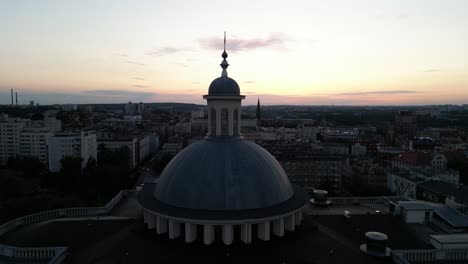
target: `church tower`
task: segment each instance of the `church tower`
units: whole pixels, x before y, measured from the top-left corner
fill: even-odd
[[[257,107],[256,116],[257,121],[257,125],[261,125],[261,112],[260,101],[258,97]]]
[[[240,136],[241,102],[246,96],[240,94],[240,88],[236,81],[228,77],[227,70],[229,65],[226,59],[228,55],[225,48],[226,42],[226,35],[224,38],[224,50],[222,54],[223,60],[220,65],[222,69],[221,77],[213,80],[209,87],[208,94],[202,97],[207,100],[208,112],[208,136]]]
[[[175,156],[161,174],[158,181],[154,183],[145,183],[137,199],[144,209],[144,220],[150,233],[155,229],[157,234],[167,233],[171,240],[183,235],[186,243],[194,242],[199,235],[204,244],[209,245],[216,240],[221,241],[226,245],[231,245],[236,238],[249,245],[255,236],[264,241],[270,240],[271,235],[284,236],[286,230],[292,231],[301,224],[303,215],[302,211],[310,198],[303,189],[292,184],[280,163],[267,151],[258,145],[240,136],[241,103],[245,96],[241,95],[239,86],[236,81],[228,77],[227,70],[229,65],[226,59],[228,56],[224,48],[221,61],[222,75],[210,84],[208,94],[202,97],[207,100],[209,124],[208,136],[190,145]]]

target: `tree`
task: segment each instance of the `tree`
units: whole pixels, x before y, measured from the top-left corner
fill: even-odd
[[[75,157],[67,156],[61,159],[61,169],[56,179],[58,191],[64,193],[70,193],[79,191],[81,181],[82,169],[82,157]]]
[[[453,169],[459,171],[460,175],[459,180],[460,178],[460,183],[465,184],[463,185],[468,185],[468,159],[465,159],[461,160],[457,160],[449,161],[447,165],[447,166],[449,169]]]
[[[129,173],[130,169],[129,162],[130,156],[128,147],[124,147],[114,150],[110,150],[103,145],[98,146],[98,163],[94,182],[96,183],[100,194],[104,195],[107,198],[109,198],[122,189],[127,189],[130,185]]]

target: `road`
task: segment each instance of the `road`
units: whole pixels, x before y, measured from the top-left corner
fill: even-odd
[[[152,165],[153,161],[157,158],[157,154],[151,158],[151,159],[144,163],[140,165],[138,169],[134,174],[138,174],[139,173],[138,179],[137,179],[131,189],[135,189],[139,186],[145,182],[145,179],[158,178],[160,174],[156,174],[152,169]]]

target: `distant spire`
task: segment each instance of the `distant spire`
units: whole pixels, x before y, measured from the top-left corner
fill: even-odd
[[[227,77],[227,70],[226,70],[229,65],[226,59],[228,56],[227,52],[226,51],[226,32],[224,32],[224,50],[222,54],[223,61],[222,62],[220,65],[223,69],[221,77]]]
[[[257,123],[260,123],[261,117],[261,110],[259,97],[258,96],[257,109],[256,115],[257,121]]]

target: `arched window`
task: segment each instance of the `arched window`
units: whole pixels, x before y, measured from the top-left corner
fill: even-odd
[[[235,135],[239,135],[239,114],[237,108],[235,111],[234,109],[233,116],[233,134]]]
[[[210,127],[211,125],[210,130],[210,135],[216,135],[216,110],[213,108],[211,108],[210,112],[211,114]]]
[[[229,131],[228,133],[228,110],[226,109],[222,109],[221,114],[221,135],[228,135]]]

